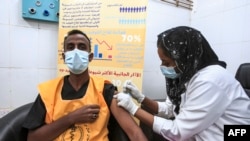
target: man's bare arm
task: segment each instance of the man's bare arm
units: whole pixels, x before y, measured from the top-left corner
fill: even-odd
[[[122,108],[117,105],[117,103],[116,99],[113,99],[110,106],[111,111],[113,115],[114,116],[121,127],[125,132],[128,136],[130,140],[131,141],[147,141],[147,139],[143,132],[139,126],[138,123],[136,123],[135,119],[126,111]]]

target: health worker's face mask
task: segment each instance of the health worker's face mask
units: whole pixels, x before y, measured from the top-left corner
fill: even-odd
[[[160,66],[161,71],[164,76],[168,78],[173,79],[178,78],[180,74],[176,73],[176,72],[174,68],[175,67],[172,67]]]
[[[65,52],[65,62],[71,72],[75,74],[80,74],[85,71],[88,67],[89,61],[89,53],[85,51],[82,51],[78,49],[73,49],[75,50]]]

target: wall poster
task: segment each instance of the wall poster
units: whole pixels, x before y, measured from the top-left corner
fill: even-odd
[[[132,80],[141,90],[142,82],[144,59],[145,36],[146,30],[146,26],[147,0],[60,0],[59,32],[58,41],[59,39],[58,48],[58,63],[57,72],[58,76],[66,75],[69,72],[62,58],[61,54],[63,50],[63,41],[64,37],[69,30],[75,29],[79,29],[85,32],[91,38],[91,50],[94,54],[94,58],[89,65],[89,71],[91,75],[96,75],[104,77],[110,80],[113,84],[117,86],[119,91],[122,91],[122,85],[125,80]]]

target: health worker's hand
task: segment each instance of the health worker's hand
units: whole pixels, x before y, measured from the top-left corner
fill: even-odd
[[[125,109],[130,113],[133,115],[134,115],[136,111],[137,111],[139,107],[134,103],[130,95],[122,92],[120,93],[119,93],[113,96],[115,98],[116,98],[118,103],[117,104]]]
[[[131,94],[132,97],[136,99],[138,103],[140,103],[144,100],[145,96],[145,95],[140,92],[136,85],[131,82],[130,80],[126,80],[123,85],[123,91],[124,93],[128,93]]]

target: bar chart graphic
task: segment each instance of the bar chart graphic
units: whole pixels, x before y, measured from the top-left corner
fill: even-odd
[[[111,53],[110,50],[112,50],[112,46],[110,46],[104,41],[101,42],[97,39],[96,39],[98,43],[99,44],[95,44],[94,47],[94,52],[93,50],[94,56],[94,60],[104,60],[111,61],[112,59],[112,54],[109,53]],[[101,51],[100,52],[100,47],[102,47]]]

